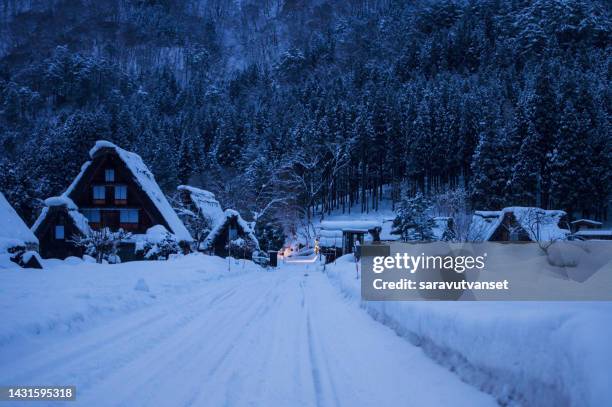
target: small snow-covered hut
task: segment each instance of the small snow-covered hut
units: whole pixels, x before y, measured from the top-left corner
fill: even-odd
[[[548,210],[532,207],[508,207],[498,211],[475,211],[469,233],[469,239],[473,241],[509,241],[520,242],[565,240],[570,231],[560,226],[567,213],[561,210]]]
[[[45,200],[45,206],[32,228],[40,242],[40,253],[43,258],[58,258],[63,259],[70,256],[82,257],[83,253],[83,249],[75,245],[72,240],[77,237],[88,236],[90,229],[87,218],[78,211],[78,208],[70,198],[63,196],[52,197]]]
[[[193,240],[189,232],[167,200],[148,168],[139,155],[125,150],[110,142],[101,140],[96,143],[89,153],[91,160],[83,164],[80,172],[60,198],[70,198],[70,207],[84,215],[92,229],[97,230],[108,227],[112,232],[122,229],[135,235],[145,235],[149,229],[156,225],[161,225],[172,234],[183,247],[187,247]],[[65,245],[55,247],[51,238],[41,241],[41,253],[48,254],[53,252],[53,257],[65,257],[71,254],[66,251],[62,251],[60,247],[69,248]],[[50,224],[51,229],[57,225]],[[52,245],[48,250],[47,245]]]
[[[319,245],[325,251],[330,249],[340,251],[337,255],[343,254],[352,253],[356,242],[360,244],[368,243],[381,240],[380,238],[382,227],[382,222],[375,220],[325,220],[320,222],[320,226],[317,232],[319,239]]]
[[[259,250],[259,243],[249,223],[245,221],[237,211],[230,209],[226,209],[216,225],[200,245],[200,250],[219,256],[224,257],[245,258],[250,259],[254,251]]]
[[[589,219],[578,219],[571,222],[570,223],[571,228],[572,232],[576,232],[588,230],[598,230],[602,228],[603,224],[602,222],[597,221]]]
[[[608,229],[602,229],[604,223],[589,219],[578,219],[570,223],[571,229],[576,237],[586,240],[612,240],[612,230]]]
[[[1,192],[0,193],[0,268],[9,268],[17,264],[23,267],[32,268],[42,268],[37,253],[39,242],[37,238],[23,221]]]

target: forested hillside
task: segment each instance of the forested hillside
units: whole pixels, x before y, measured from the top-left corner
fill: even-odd
[[[62,192],[77,173],[96,139],[107,139],[141,155],[168,194],[180,183],[191,183],[214,191],[223,205],[260,213],[269,206],[268,216],[305,215],[319,205],[327,211],[360,202],[363,211],[376,207],[383,185],[390,184],[398,197],[400,188],[434,194],[449,187],[465,186],[475,209],[496,209],[512,205],[532,205],[566,210],[601,219],[610,200],[612,149],[610,130],[611,21],[609,1],[567,0],[398,1],[218,0],[0,0],[0,189],[29,223],[38,212],[39,199]]]

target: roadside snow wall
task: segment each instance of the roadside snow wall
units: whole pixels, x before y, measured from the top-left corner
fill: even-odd
[[[327,273],[332,282],[350,299],[357,302],[374,318],[418,346],[430,357],[457,374],[465,381],[495,396],[502,405],[523,406],[612,406],[612,302],[413,302],[391,301],[369,302],[361,301],[360,282],[355,275],[355,265],[352,255],[342,256],[335,264],[327,264]]]

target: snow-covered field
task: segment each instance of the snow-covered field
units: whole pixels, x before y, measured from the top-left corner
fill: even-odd
[[[3,271],[0,275],[0,296],[3,340],[0,346],[0,385],[77,385],[77,406],[187,406],[312,406],[463,405],[467,406],[494,405],[495,399],[462,381],[450,371],[429,359],[421,350],[371,318],[353,302],[344,298],[315,263],[285,264],[275,271],[265,271],[248,262],[232,265],[232,271],[227,271],[227,261],[198,254],[166,262],[139,262],[105,266],[88,264],[67,265],[60,262],[43,271]]]
[[[27,352],[34,346],[39,346],[52,338],[70,335],[81,331],[98,322],[164,301],[179,298],[215,279],[235,277],[249,271],[257,271],[262,269],[250,262],[233,261],[228,274],[228,260],[199,254],[186,256],[176,260],[134,262],[115,265],[102,265],[94,263],[86,263],[77,258],[70,258],[65,261],[53,260],[44,260],[44,270],[14,268],[0,272],[0,349],[11,348],[11,356],[21,349]],[[9,354],[0,352],[0,365]]]
[[[464,380],[492,394],[502,403],[535,406],[608,406],[612,404],[612,303],[608,302],[366,302],[360,301],[360,280],[356,279],[355,264],[352,255],[346,255],[327,267],[328,276],[348,298],[359,304],[377,320],[390,327],[414,344],[420,345],[429,356],[456,372]]]

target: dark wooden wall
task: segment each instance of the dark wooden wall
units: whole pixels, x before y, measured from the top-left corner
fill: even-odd
[[[74,224],[72,219],[65,208],[50,208],[47,216],[36,233],[39,240],[40,254],[42,258],[54,258],[63,259],[70,256],[82,257],[83,253],[83,249],[74,245],[70,241],[75,236],[79,235],[79,231]],[[55,225],[64,225],[64,240],[59,240],[55,239]]]

